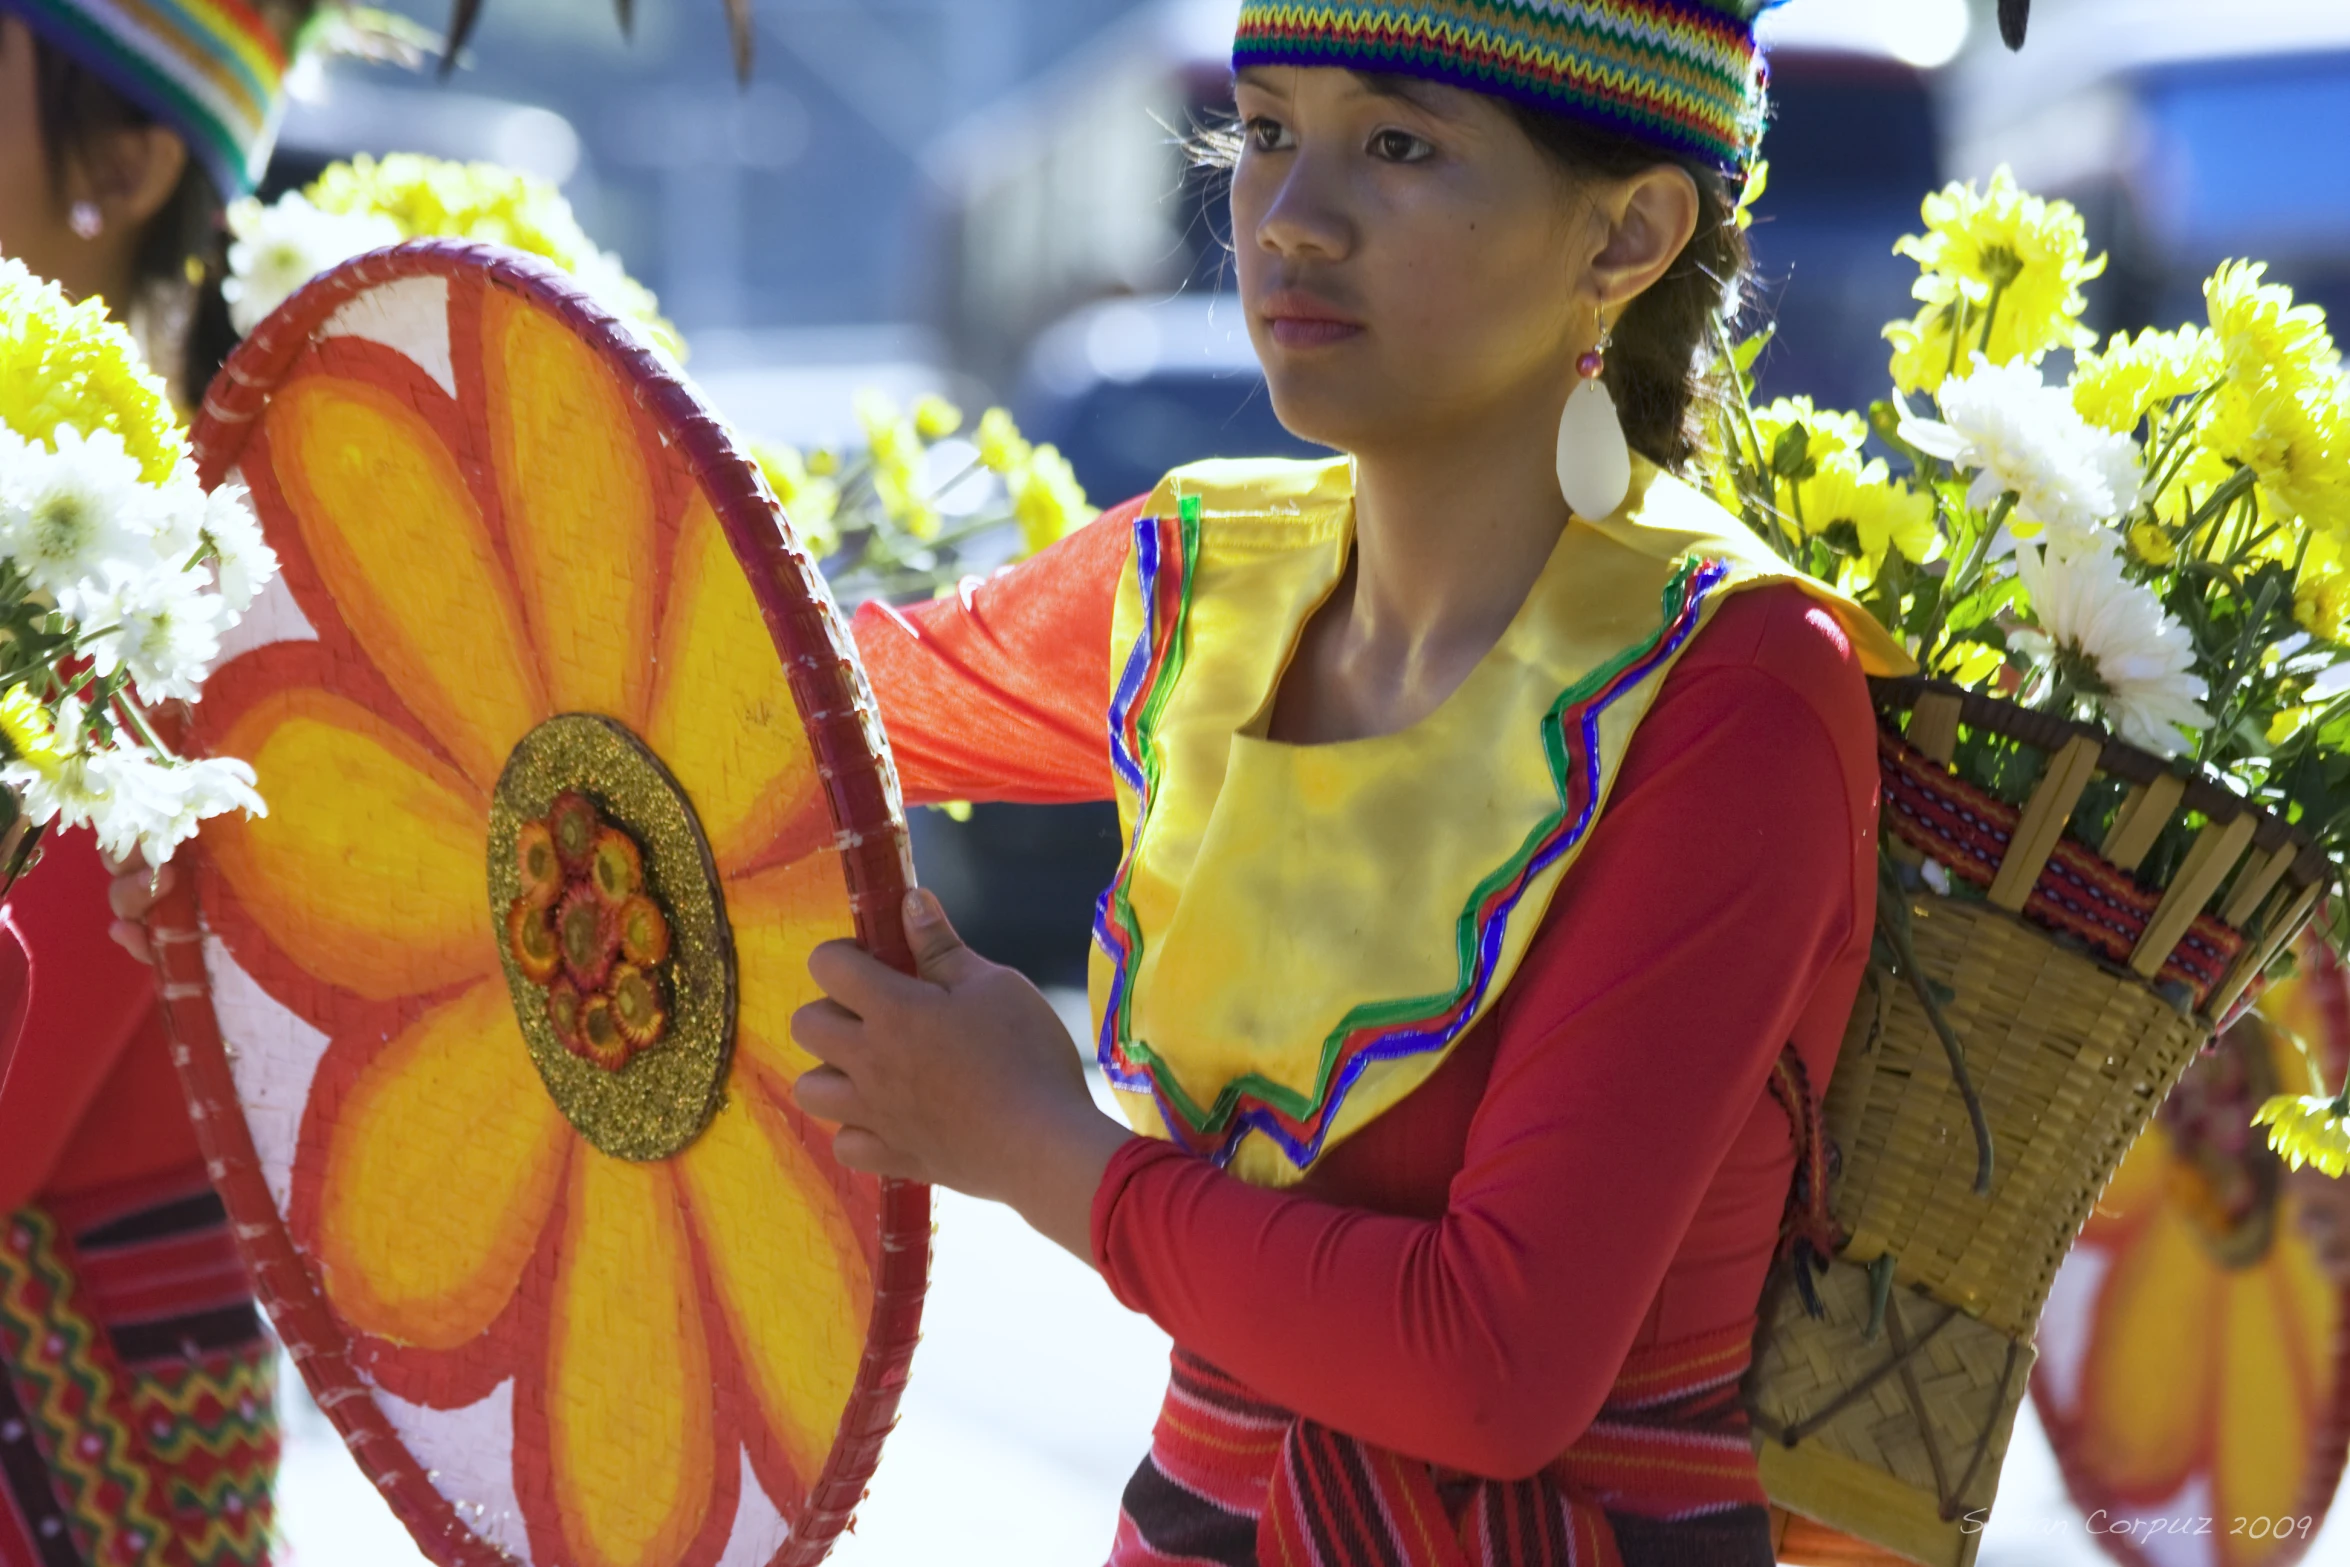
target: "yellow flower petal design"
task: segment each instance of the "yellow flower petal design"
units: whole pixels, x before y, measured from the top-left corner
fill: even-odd
[[[2278,1331],[2294,1357],[2294,1380],[2306,1391],[2314,1408],[2330,1403],[2335,1367],[2335,1345],[2340,1306],[2338,1287],[2327,1278],[2310,1243],[2299,1230],[2298,1210],[2289,1197],[2277,1210],[2278,1236],[2265,1265],[2277,1293]]]
[[[726,885],[725,896],[734,931],[738,982],[738,1046],[787,1082],[817,1063],[791,1041],[789,1024],[794,1012],[823,994],[807,972],[807,954],[819,943],[855,935],[842,867],[835,852],[827,850]]]
[[[328,1150],[319,1223],[319,1270],[332,1304],[345,1320],[365,1332],[406,1345],[453,1350],[477,1338],[504,1309],[533,1253],[560,1185],[565,1153],[575,1140],[530,1063],[503,981],[489,979],[420,1018],[367,1063],[338,1109]]]
[[[779,658],[751,590],[707,501],[697,490],[678,538],[646,738],[684,786],[698,813],[721,871],[747,862],[801,811],[821,811],[814,761]]]
[[[799,1476],[811,1483],[832,1443],[861,1361],[873,1300],[869,1270],[836,1197],[786,1124],[758,1091],[739,1086],[704,1135],[676,1162],[752,1392]]]
[[[426,992],[498,970],[483,891],[487,809],[476,790],[418,744],[354,702],[314,688],[296,688],[266,697],[238,718],[220,744],[221,753],[248,758],[272,808],[266,817],[221,816],[205,826],[204,843],[243,905],[267,934],[308,973],[360,996],[378,1001]]]
[[[709,1354],[677,1185],[667,1166],[613,1160],[583,1142],[578,1145],[550,1327],[546,1419],[555,1500],[574,1567],[671,1567],[703,1527],[713,1493],[715,1441],[711,1418]]]
[[[642,718],[654,608],[654,499],[625,396],[615,378],[584,341],[543,310],[494,289],[486,291],[484,361],[491,394],[497,477],[510,552],[552,705],[559,711],[601,713],[634,725]]]
[[[2200,1460],[2216,1371],[2211,1314],[2218,1309],[2219,1275],[2184,1216],[2168,1205],[2155,1212],[2136,1243],[2114,1265],[2102,1293],[2086,1377],[2094,1395],[2088,1399],[2083,1437],[2098,1472],[2123,1493],[2168,1496]],[[2161,1376],[2146,1375],[2147,1367],[2163,1367]]]
[[[2309,1395],[2295,1372],[2268,1267],[2257,1267],[2226,1275],[2218,1304],[2221,1316],[2204,1327],[2220,1339],[2213,1438],[2214,1514],[2228,1519],[2275,1518],[2292,1510],[2303,1482],[2310,1422]],[[2273,1553],[2274,1543],[2233,1536],[2225,1553],[2230,1559],[2253,1560]]]
[[[2082,1230],[2081,1241],[2112,1245],[2118,1243],[2123,1234],[2139,1225],[2167,1193],[2171,1155],[2167,1129],[2159,1122],[2150,1122],[2131,1146],[2103,1192],[2099,1196]]]
[[[548,712],[506,575],[455,460],[420,414],[383,389],[356,381],[316,375],[298,378],[276,393],[270,412],[272,470],[298,522],[309,553],[351,632],[428,731],[438,737],[465,773],[484,789],[494,784],[511,747]]]

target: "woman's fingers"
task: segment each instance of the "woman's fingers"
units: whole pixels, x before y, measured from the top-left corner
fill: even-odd
[[[852,1080],[835,1067],[821,1066],[804,1073],[795,1081],[793,1092],[795,1102],[804,1113],[836,1126],[857,1121],[864,1112],[864,1105]]]
[[[930,1177],[920,1162],[893,1149],[878,1136],[860,1127],[844,1126],[835,1135],[833,1149],[836,1160],[847,1168],[888,1178],[928,1182]]]
[[[855,1055],[863,1040],[863,1020],[856,1014],[831,999],[821,999],[802,1006],[793,1013],[789,1031],[794,1042],[821,1061],[838,1066]]]
[[[117,919],[109,926],[109,936],[139,962],[152,966],[155,960],[152,946],[144,925],[133,920]]]
[[[163,895],[175,885],[176,869],[168,864],[159,871],[150,871],[143,862],[134,859],[129,869],[115,871],[108,893],[110,907],[119,921],[143,921]]]

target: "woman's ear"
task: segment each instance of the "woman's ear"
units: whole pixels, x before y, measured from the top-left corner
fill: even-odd
[[[1662,278],[1680,256],[1694,234],[1699,219],[1700,199],[1695,180],[1683,169],[1673,164],[1658,164],[1616,185],[1601,205],[1601,215],[1609,221],[1609,231],[1591,265],[1592,284],[1603,308],[1613,314]]]
[[[173,197],[187,168],[189,153],[180,134],[159,124],[123,127],[106,132],[76,161],[67,181],[72,196],[92,202],[100,209],[107,230],[125,235],[138,233]]]

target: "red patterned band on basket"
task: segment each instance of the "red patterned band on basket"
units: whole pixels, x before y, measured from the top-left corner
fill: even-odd
[[[1953,875],[1977,888],[1991,885],[2022,813],[1880,728],[1879,747],[1885,823],[1901,841],[1945,866]],[[2112,963],[2126,964],[2163,898],[2161,890],[2149,889],[2070,836],[2061,839],[2027,898],[2022,914],[2034,924],[2075,937]],[[2176,981],[2186,986],[2200,1009],[2244,946],[2244,936],[2208,914],[2199,914],[2159,972],[2157,983]]]

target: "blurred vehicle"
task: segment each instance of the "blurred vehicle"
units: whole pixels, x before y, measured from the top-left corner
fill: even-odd
[[[311,183],[330,163],[364,153],[414,152],[447,159],[493,161],[564,187],[576,206],[593,175],[584,165],[582,141],[570,120],[548,108],[473,93],[444,89],[425,81],[398,84],[374,74],[346,68],[327,71],[314,96],[291,101],[260,197],[265,201]]]
[[[2093,244],[2111,251],[2109,277],[2095,292],[2093,325],[2105,331],[2202,319],[2201,283],[2218,262],[2235,256],[2267,259],[2273,276],[2339,316],[2350,309],[2350,168],[2333,151],[2350,119],[2350,6],[2339,0],[2239,0],[2217,7],[2185,0],[2074,0],[2035,16],[2031,45],[2016,59],[1976,60],[1954,75],[1949,101],[1951,159],[1961,175],[1981,175],[2006,162],[2025,187],[2071,199],[2084,210]]]

